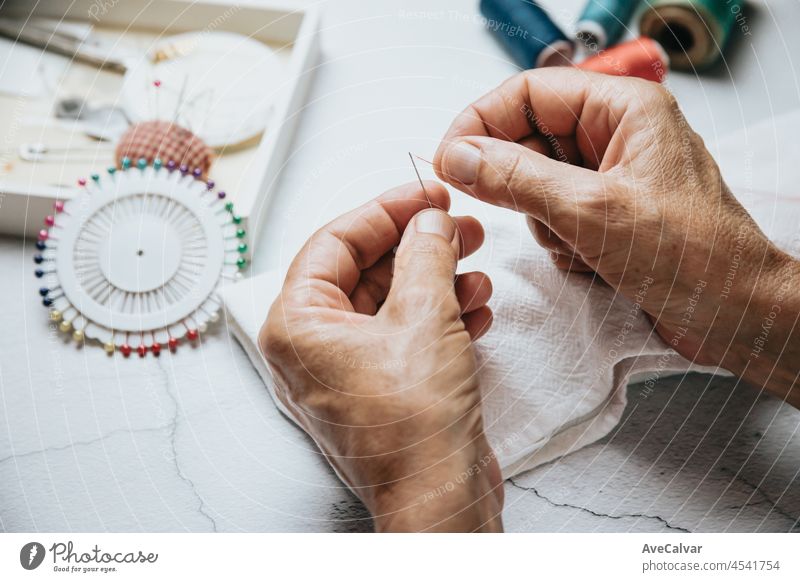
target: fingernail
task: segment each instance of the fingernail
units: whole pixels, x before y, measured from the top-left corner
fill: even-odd
[[[449,242],[453,239],[455,232],[455,225],[453,219],[445,212],[438,210],[427,210],[418,214],[415,219],[415,228],[418,233],[433,234],[439,235]]]
[[[460,142],[448,149],[445,155],[445,170],[448,176],[466,185],[472,184],[476,181],[481,157],[479,149],[465,142]]]

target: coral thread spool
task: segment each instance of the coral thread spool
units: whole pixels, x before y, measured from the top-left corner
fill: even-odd
[[[669,67],[669,57],[659,43],[652,39],[645,37],[641,37],[600,52],[577,65],[580,69],[619,76],[631,76],[662,83]]]

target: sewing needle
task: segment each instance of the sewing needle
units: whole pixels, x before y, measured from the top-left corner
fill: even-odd
[[[427,201],[430,207],[433,208],[433,206],[422,179],[414,159],[414,155],[409,151],[408,154],[415,172]]]

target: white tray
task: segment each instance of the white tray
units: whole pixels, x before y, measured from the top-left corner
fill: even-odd
[[[218,156],[210,173],[219,188],[227,191],[243,221],[253,248],[281,168],[285,161],[298,115],[303,103],[317,57],[318,11],[312,8],[296,9],[269,2],[259,6],[220,3],[202,0],[129,0],[109,2],[94,0],[40,0],[34,3],[24,0],[5,1],[2,16],[36,16],[92,23],[101,33],[118,31],[120,35],[141,34],[154,38],[190,31],[218,30],[240,33],[262,42],[279,51],[285,63],[285,77],[281,79],[265,79],[265,90],[274,92],[277,81],[279,87],[267,129],[257,145],[233,154]],[[77,168],[75,163],[64,164],[58,180],[40,180],[35,168],[21,179],[0,175],[0,233],[35,236],[56,198],[67,199],[73,196],[77,178],[88,173],[103,171],[113,160],[110,152],[106,161]],[[52,106],[51,100],[40,104],[22,97],[0,97],[0,121],[4,119],[6,153],[18,145],[14,140],[24,141],[18,122],[28,106],[46,115]],[[62,77],[67,79],[74,68],[77,72],[71,88],[67,81],[60,97],[81,88],[74,85],[90,75],[92,83],[102,87],[102,79],[119,74],[99,71],[89,65],[72,62]]]

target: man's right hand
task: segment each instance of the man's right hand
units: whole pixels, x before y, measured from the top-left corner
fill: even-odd
[[[436,153],[434,164],[439,178],[481,200],[525,213],[537,242],[549,250],[557,266],[575,271],[593,271],[643,309],[651,317],[660,336],[679,353],[699,363],[719,365],[768,388],[797,406],[800,402],[797,376],[800,371],[800,334],[796,326],[800,312],[800,263],[773,245],[730,192],[701,138],[689,127],[671,94],[658,84],[635,79],[613,77],[567,68],[548,68],[520,73],[468,107],[455,119]]]

